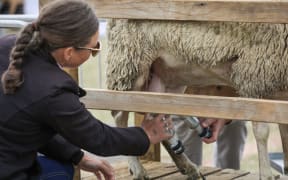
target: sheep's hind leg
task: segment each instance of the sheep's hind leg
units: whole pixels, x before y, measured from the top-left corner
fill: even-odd
[[[149,179],[146,171],[140,162],[138,158],[134,156],[130,156],[129,158],[128,156],[128,162],[130,173],[133,174],[133,179],[138,180],[144,180]],[[127,127],[128,125],[128,118],[129,112],[121,111],[112,111],[112,115],[114,118],[116,122],[116,126],[119,127]]]
[[[169,141],[162,141],[162,143],[165,148],[168,152],[178,168],[182,174],[183,174],[187,175],[189,180],[196,180],[200,178],[200,173],[197,166],[191,161],[190,160],[184,153],[178,154],[176,154],[171,150]]]
[[[132,175],[133,175],[133,179],[136,180],[149,180],[149,177],[145,169],[142,165],[138,157],[134,157],[130,156],[129,158],[128,156],[129,170]]]
[[[269,125],[266,123],[260,123],[252,122],[254,135],[256,140],[258,151],[259,163],[260,179],[263,180],[274,180],[274,177],[271,170],[268,154],[267,142],[269,134]]]

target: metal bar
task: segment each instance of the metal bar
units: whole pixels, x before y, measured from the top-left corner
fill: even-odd
[[[28,23],[33,21],[38,18],[37,17],[36,15],[0,15],[0,28],[20,28],[24,27]]]
[[[15,20],[22,21],[31,22],[35,20],[35,18],[36,20],[38,16],[36,15],[0,15],[0,20]]]
[[[27,22],[19,20],[0,20],[0,28],[21,28],[25,26],[26,24],[27,26]]]

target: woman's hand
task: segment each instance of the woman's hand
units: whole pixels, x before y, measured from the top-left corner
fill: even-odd
[[[218,119],[208,118],[204,119],[200,119],[201,125],[205,128],[209,127],[212,132],[212,137],[208,138],[202,138],[202,141],[208,144],[211,143],[215,142],[217,139],[220,132],[225,124],[231,120]]]
[[[145,118],[142,123],[142,127],[146,133],[149,138],[151,144],[155,144],[160,142],[164,140],[166,140],[170,138],[174,135],[173,124],[172,119],[168,116],[163,115],[165,114],[158,114],[151,115],[153,114],[147,114],[145,117]]]
[[[103,176],[105,180],[115,180],[115,176],[113,167],[105,160],[101,159],[95,155],[84,151],[84,155],[78,165],[80,168],[80,169],[94,173],[97,177],[98,180],[102,180],[103,179],[102,176]]]

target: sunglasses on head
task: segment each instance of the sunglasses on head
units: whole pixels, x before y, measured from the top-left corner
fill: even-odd
[[[76,47],[76,49],[85,50],[90,50],[91,52],[91,54],[94,58],[101,50],[101,42],[100,44],[99,40],[94,48],[82,47]]]

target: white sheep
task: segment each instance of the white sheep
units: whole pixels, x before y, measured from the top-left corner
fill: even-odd
[[[107,75],[107,85],[109,89],[118,90],[144,90],[164,92],[184,92],[186,86],[226,85],[235,88],[240,96],[245,97],[260,98],[269,97],[279,91],[287,91],[288,83],[288,53],[287,49],[288,37],[288,25],[282,24],[215,22],[171,21],[133,20],[114,19],[109,21],[107,28],[108,38]],[[267,140],[269,133],[268,123],[253,123],[253,129],[257,144],[259,157],[260,175],[261,179],[274,179],[270,167],[267,149]],[[171,156],[178,167],[194,180],[199,175],[195,165],[184,156]],[[135,162],[135,158],[129,163],[135,179],[142,179],[147,176],[145,171],[139,162]],[[127,112],[113,112],[118,126],[127,126]],[[288,172],[287,150],[286,150],[285,171]],[[282,132],[288,133],[288,126],[282,125]],[[288,139],[283,143],[287,147]],[[167,141],[163,144],[168,146]]]

